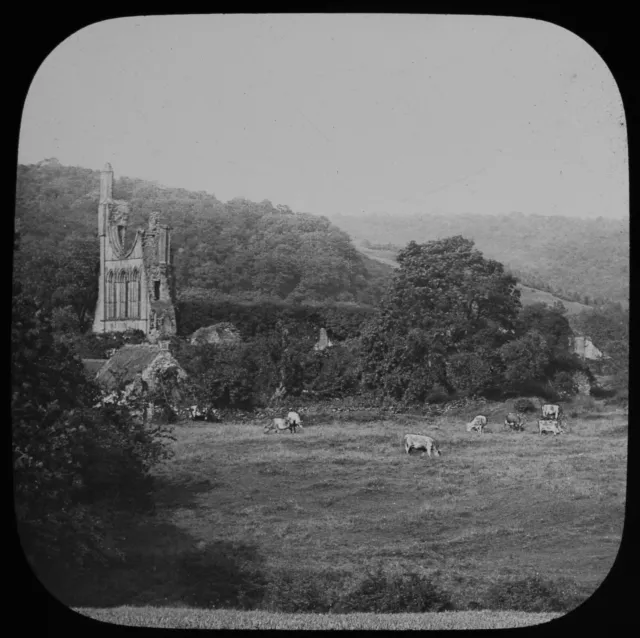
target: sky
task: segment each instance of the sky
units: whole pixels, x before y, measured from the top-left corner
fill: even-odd
[[[419,213],[529,214],[621,218],[629,216],[627,129],[620,91],[605,62],[586,41],[562,27],[534,19],[482,16],[358,14],[248,14],[244,15],[152,16],[109,20],[86,27],[59,44],[43,62],[35,76],[25,102],[17,161],[28,165],[53,156],[63,164],[98,170],[109,161],[116,175],[153,180],[163,185],[210,192],[224,202],[236,197],[289,205],[293,210],[320,214]]]

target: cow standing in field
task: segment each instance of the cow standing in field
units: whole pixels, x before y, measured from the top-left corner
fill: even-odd
[[[430,458],[432,455],[439,457],[441,454],[434,440],[429,436],[413,434],[406,434],[404,438],[404,446],[407,454],[409,454],[412,449],[420,450],[420,449],[424,450],[422,457],[426,453]]]
[[[504,424],[505,428],[513,430],[520,431],[524,430],[524,425],[526,421],[522,415],[518,413],[511,412],[506,415]]]
[[[560,406],[550,404],[546,404],[542,406],[542,419],[547,419],[558,420],[561,414]]]
[[[538,422],[539,434],[545,434],[550,432],[556,435],[564,432],[564,431],[557,420],[544,419],[540,419]]]
[[[487,418],[482,415],[477,415],[472,421],[467,424],[466,428],[467,432],[476,431],[483,433],[485,427],[487,423]]]
[[[303,429],[300,415],[296,412],[290,411],[287,416],[287,420],[291,423],[294,431],[298,428]]]
[[[295,433],[295,429],[292,424],[288,419],[284,418],[274,418],[271,423],[267,424],[265,427],[265,434],[272,430],[276,432],[276,435],[282,431],[288,430],[292,433]]]

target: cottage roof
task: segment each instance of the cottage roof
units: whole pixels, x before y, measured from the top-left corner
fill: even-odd
[[[93,378],[95,378],[100,369],[104,366],[108,359],[81,359],[87,373]]]
[[[131,383],[134,379],[151,365],[154,360],[163,350],[158,346],[143,344],[125,346],[116,351],[114,354],[100,370],[97,376],[97,381],[109,389],[113,389],[121,381],[126,384]]]

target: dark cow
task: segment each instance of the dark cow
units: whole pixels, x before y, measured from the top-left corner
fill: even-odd
[[[524,429],[524,425],[526,421],[522,414],[511,412],[506,415],[504,424],[506,428],[517,431],[521,431]]]

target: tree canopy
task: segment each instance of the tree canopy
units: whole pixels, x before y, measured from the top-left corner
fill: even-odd
[[[286,206],[237,198],[223,204],[212,194],[165,188],[146,181],[123,177],[114,181],[114,197],[130,203],[130,229],[145,225],[152,210],[160,212],[162,222],[173,226],[172,242],[177,291],[187,296],[195,292],[210,294],[258,295],[289,301],[340,301],[376,304],[387,281],[390,269],[365,258],[357,252],[348,235],[321,216],[294,212]],[[98,259],[97,210],[99,191],[99,172],[56,164],[18,166],[16,217],[22,229],[23,245],[17,260],[17,274],[35,295],[55,307],[67,307],[83,326],[95,303]]]
[[[514,332],[520,304],[516,281],[498,262],[484,258],[471,241],[460,236],[419,244],[412,242],[397,256],[400,267],[375,319],[363,333],[365,379],[371,384],[382,387],[391,397],[423,401],[434,386],[439,385],[451,392],[469,383],[462,378],[474,377],[480,386],[490,384],[498,361],[496,351]],[[469,369],[483,372],[481,380],[477,375],[463,374]]]

